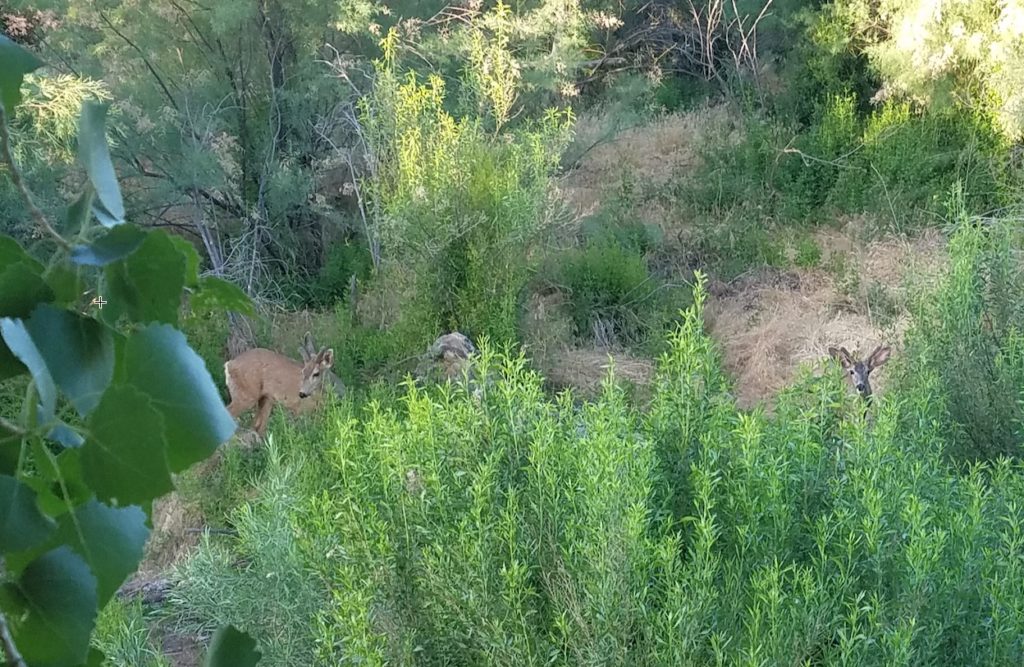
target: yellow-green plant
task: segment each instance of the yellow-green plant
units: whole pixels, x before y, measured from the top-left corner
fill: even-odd
[[[384,257],[410,278],[411,302],[419,304],[406,310],[410,319],[417,310],[421,338],[431,338],[436,327],[467,329],[471,335],[489,334],[496,340],[514,339],[517,299],[526,280],[531,247],[549,227],[552,217],[546,209],[548,185],[571,126],[571,113],[551,109],[539,120],[496,134],[486,131],[481,117],[456,118],[446,108],[446,84],[434,74],[423,80],[413,72],[399,73],[394,31],[384,41],[373,94],[364,100],[363,113],[373,145],[375,170],[367,188],[374,204],[373,231],[381,239]]]

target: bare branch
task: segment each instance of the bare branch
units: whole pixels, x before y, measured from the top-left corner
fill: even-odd
[[[7,664],[11,667],[29,667],[21,656],[14,642],[9,630],[5,616],[0,612],[0,644],[2,644]]]

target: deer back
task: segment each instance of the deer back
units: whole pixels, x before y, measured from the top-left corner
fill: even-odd
[[[230,393],[248,396],[255,400],[268,397],[275,402],[280,403],[294,413],[304,412],[314,406],[315,402],[307,399],[301,399],[299,395],[304,365],[274,351],[263,348],[255,348],[245,351],[226,365],[227,381]]]

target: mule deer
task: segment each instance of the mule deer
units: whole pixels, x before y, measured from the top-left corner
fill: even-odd
[[[421,378],[425,378],[431,369],[438,369],[445,379],[454,379],[459,376],[466,367],[468,361],[476,352],[476,347],[471,340],[461,333],[455,331],[438,337],[427,349],[420,361],[416,374]]]
[[[831,346],[828,351],[831,356],[839,361],[843,369],[848,372],[852,385],[866,402],[871,403],[872,390],[869,379],[870,373],[888,360],[891,353],[891,347],[879,345],[864,362],[856,358],[844,347],[836,348]]]
[[[234,419],[255,406],[257,410],[252,429],[263,437],[272,407],[279,402],[295,416],[320,406],[324,391],[334,389],[340,397],[344,392],[344,386],[331,369],[334,358],[333,349],[316,348],[308,331],[300,348],[303,364],[271,350],[260,347],[248,350],[224,364],[225,378],[231,401],[227,408]]]

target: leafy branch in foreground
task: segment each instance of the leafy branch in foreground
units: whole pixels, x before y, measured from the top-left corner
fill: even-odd
[[[103,656],[89,645],[97,615],[141,561],[152,501],[173,488],[171,476],[210,456],[236,429],[207,370],[176,326],[183,299],[201,300],[239,312],[252,311],[244,292],[221,279],[199,276],[199,255],[191,244],[166,232],[143,230],[126,222],[124,205],[106,142],[106,105],[84,104],[79,123],[78,151],[90,181],[77,201],[68,208],[65,228],[79,230],[75,242],[64,238],[35,205],[13,157],[8,123],[19,100],[23,76],[43,65],[36,57],[0,35],[0,168],[10,175],[36,226],[57,247],[45,266],[11,238],[0,234],[0,381],[30,375],[22,410],[16,421],[0,420],[0,650],[8,666],[39,667],[101,664]],[[207,665],[255,665],[259,657],[253,640],[232,627],[217,633]],[[89,312],[88,286],[109,297],[106,307]]]

